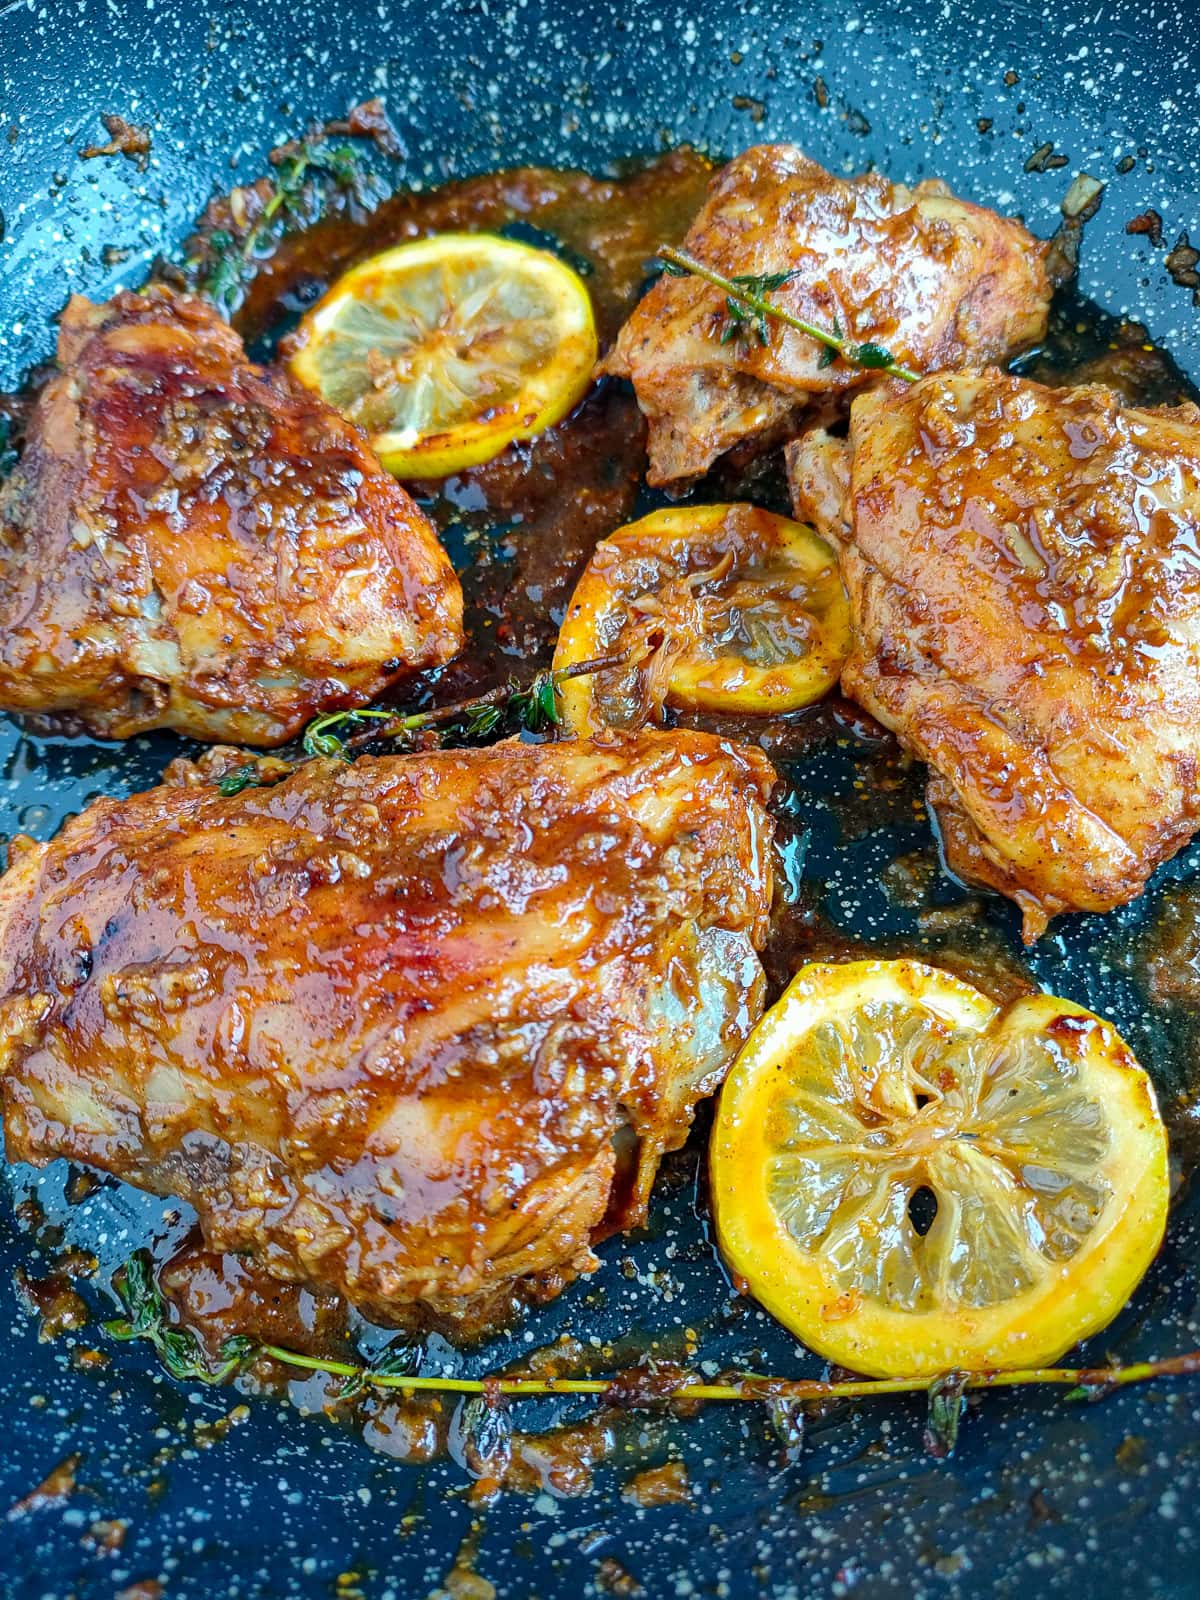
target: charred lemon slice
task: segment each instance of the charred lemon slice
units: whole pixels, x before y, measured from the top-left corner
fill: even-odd
[[[1044,1365],[1110,1321],[1136,1286],[1163,1239],[1168,1200],[1167,1140],[1149,1080],[1111,1026],[1075,1004],[1040,994],[999,1010],[979,992],[946,973],[907,960],[806,966],[753,1032],[723,1089],[710,1151],[719,1242],[729,1264],[766,1308],[815,1352],[856,1371],[884,1377]]]
[[[560,634],[554,664],[561,669],[595,658],[624,655],[624,664],[563,683],[565,721],[578,733],[660,720],[663,706],[765,715],[797,709],[818,699],[836,683],[849,646],[849,609],[833,550],[809,527],[744,503],[665,509],[618,530],[598,545],[572,597]]]
[[[551,253],[487,234],[442,234],[398,246],[353,268],[305,315],[290,345],[292,374],[367,434],[385,466],[400,477],[444,477],[491,459],[512,441],[530,439],[563,418],[588,386],[597,351],[591,301],[580,277]]]

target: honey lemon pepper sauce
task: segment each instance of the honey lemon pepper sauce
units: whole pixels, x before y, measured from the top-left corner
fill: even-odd
[[[683,720],[762,745],[784,777],[775,803],[785,870],[765,962],[773,996],[806,960],[905,954],[946,966],[1002,1003],[1039,986],[1012,930],[979,899],[948,887],[923,824],[923,773],[858,709],[833,697],[808,710],[766,720],[696,713]],[[436,523],[464,585],[468,646],[459,660],[407,686],[404,704],[457,701],[549,663],[567,600],[598,540],[660,502],[644,490],[644,427],[630,389],[608,380],[595,387],[568,418],[532,443],[511,446],[493,461],[443,481],[409,485]],[[396,194],[365,217],[347,205],[284,240],[258,268],[235,321],[250,345],[265,352],[348,266],[387,247],[434,232],[489,230],[557,251],[587,281],[602,349],[607,346],[639,297],[657,244],[680,242],[703,197],[713,164],[692,151],[678,150],[619,180],[530,168],[484,175],[421,194]],[[661,1457],[666,1420],[605,1407],[542,1432],[511,1431],[489,1442],[464,1438],[454,1397],[414,1399],[373,1391],[339,1399],[339,1381],[317,1374],[301,1380],[258,1362],[238,1381],[244,1390],[283,1392],[304,1410],[328,1410],[355,1426],[375,1449],[414,1464],[451,1452],[471,1475],[473,1499],[485,1501],[503,1489],[573,1495],[587,1492],[596,1465],[620,1452],[628,1467],[627,1498],[644,1505],[687,1497],[688,1486],[678,1466],[646,1466]],[[162,1290],[213,1355],[234,1331],[301,1352],[355,1360],[356,1318],[336,1299],[265,1279],[236,1257],[213,1257],[190,1236],[161,1267]],[[1165,355],[1147,345],[1144,330],[1070,303],[1057,316],[1045,348],[1020,362],[1020,370],[1044,382],[1103,381],[1143,404],[1175,401],[1183,383]],[[803,863],[812,799],[805,782],[805,758],[819,747],[842,750],[848,780],[821,797],[836,850],[887,827],[897,839],[879,874],[888,903],[908,919],[904,931],[840,926],[827,914],[824,882]],[[1114,928],[1114,947],[1157,1021],[1195,1051],[1185,1018],[1200,989],[1200,896],[1185,888],[1172,893],[1132,943]],[[786,514],[786,492],[778,458],[742,459],[735,452],[693,494],[698,503],[746,498]],[[525,1369],[540,1376],[609,1372],[641,1354],[637,1347],[585,1346],[569,1338],[527,1357]],[[68,1261],[26,1292],[49,1337],[79,1326],[81,1316]],[[688,1328],[654,1350],[670,1380],[702,1350],[702,1331]],[[1190,1099],[1164,1105],[1176,1147],[1186,1149]],[[695,1171],[694,1149],[664,1163],[661,1187]],[[200,235],[227,225],[230,202],[210,206]]]

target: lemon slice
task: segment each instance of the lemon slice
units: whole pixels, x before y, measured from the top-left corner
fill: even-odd
[[[1108,1323],[1130,1295],[1162,1242],[1168,1202],[1167,1140],[1149,1080],[1110,1025],[1070,1002],[1038,994],[1000,1011],[979,992],[946,973],[909,961],[806,966],[752,1034],[723,1088],[710,1150],[719,1241],[728,1263],[765,1307],[815,1352],[856,1371],[884,1377],[1043,1365]]]
[[[369,436],[384,465],[400,477],[444,477],[493,458],[512,441],[532,438],[557,422],[576,404],[589,383],[597,352],[591,300],[579,276],[550,253],[488,234],[441,234],[398,246],[353,268],[304,316],[291,342],[291,372]]]
[[[564,720],[579,734],[607,726],[632,726],[661,716],[662,706],[761,715],[794,710],[816,701],[836,683],[850,644],[849,608],[833,550],[809,527],[744,503],[664,509],[616,531],[597,546],[570,602],[559,637],[554,664],[557,669],[606,655],[629,653],[625,664],[563,683]]]

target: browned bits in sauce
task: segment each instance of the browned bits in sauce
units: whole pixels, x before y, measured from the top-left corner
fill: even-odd
[[[1181,287],[1190,288],[1193,292],[1193,302],[1200,305],[1200,260],[1200,251],[1191,245],[1187,230],[1181,232],[1164,263],[1169,274],[1174,282]]]
[[[662,1404],[671,1399],[676,1390],[691,1377],[687,1369],[674,1362],[653,1362],[630,1367],[614,1376],[606,1392],[606,1397],[615,1407],[638,1408]]]
[[[1124,226],[1127,235],[1146,235],[1155,249],[1163,245],[1163,219],[1157,211],[1151,208],[1129,219]]]
[[[120,1549],[123,1544],[129,1525],[125,1519],[100,1519],[92,1523],[84,1536],[83,1542],[90,1548],[99,1552],[112,1553]]]
[[[67,1181],[65,1195],[68,1204],[74,1206],[80,1204],[101,1188],[101,1181],[97,1175],[83,1168],[73,1167]]]
[[[66,1272],[56,1271],[42,1279],[32,1279],[19,1270],[16,1276],[20,1293],[39,1320],[39,1342],[51,1342],[66,1332],[83,1328],[89,1320],[90,1314],[86,1303],[70,1283]]]
[[[609,1556],[600,1561],[597,1567],[595,1578],[596,1586],[605,1593],[631,1600],[645,1592],[639,1580],[614,1557]]]
[[[395,1402],[379,1395],[364,1406],[367,1413],[363,1426],[363,1437],[373,1448],[406,1464],[423,1464],[444,1455],[449,1417],[443,1405],[425,1400]]]
[[[1158,910],[1141,937],[1138,961],[1142,982],[1152,1003],[1157,1006],[1200,1007],[1200,885],[1188,884],[1168,889]]]
[[[1024,165],[1024,171],[1029,172],[1044,173],[1067,165],[1068,157],[1060,153],[1055,153],[1053,143],[1045,143],[1033,152]]]
[[[430,1600],[495,1600],[496,1590],[493,1584],[476,1569],[479,1545],[484,1531],[484,1522],[477,1520],[471,1524],[461,1544],[455,1559],[440,1588],[430,1596]]]
[[[65,1500],[75,1493],[77,1488],[76,1473],[83,1460],[82,1453],[72,1453],[61,1459],[38,1485],[9,1508],[7,1515],[9,1521]]]
[[[622,1490],[622,1499],[643,1508],[686,1503],[691,1500],[691,1487],[685,1466],[682,1461],[672,1460],[659,1466],[646,1469],[638,1473],[625,1484]]]
[[[138,164],[139,170],[145,170],[152,141],[149,126],[131,123],[118,114],[106,114],[101,119],[109,137],[108,143],[88,145],[79,151],[82,159],[119,155]]]

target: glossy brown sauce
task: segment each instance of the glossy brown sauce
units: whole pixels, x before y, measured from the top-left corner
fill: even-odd
[[[405,705],[458,699],[549,663],[562,614],[579,574],[598,540],[654,503],[644,493],[645,429],[629,390],[606,380],[563,423],[530,444],[512,446],[494,461],[441,482],[410,485],[437,524],[464,584],[468,646],[461,659],[408,687]],[[283,240],[259,269],[236,322],[250,343],[266,349],[350,264],[408,238],[440,231],[493,229],[557,249],[584,274],[595,303],[602,345],[608,344],[638,298],[658,243],[681,241],[712,170],[708,160],[682,149],[622,181],[532,169],[486,175],[423,194],[398,194],[366,217],[346,208]],[[572,1495],[587,1492],[595,1466],[613,1455],[627,1431],[625,1414],[609,1407],[541,1434],[513,1430],[503,1466],[466,1462],[454,1437],[455,1403],[373,1391],[344,1401],[339,1380],[257,1365],[240,1381],[250,1390],[273,1389],[301,1408],[343,1417],[376,1450],[414,1464],[454,1452],[475,1479],[474,1499],[485,1502],[504,1489]],[[835,926],[824,912],[823,884],[807,879],[777,903],[765,964],[774,994],[806,960],[904,954],[934,960],[1004,1002],[1037,986],[1027,965],[970,898],[948,906],[930,900],[940,872],[931,847],[900,854],[883,875],[889,897],[918,916],[919,936],[898,941],[860,939]],[[300,1351],[356,1360],[352,1321],[337,1300],[261,1278],[236,1257],[212,1257],[193,1239],[162,1266],[161,1283],[180,1321],[196,1329],[210,1353],[235,1331]],[[911,823],[923,816],[923,775],[865,715],[835,696],[808,711],[770,720],[696,715],[690,722],[759,744],[782,767],[818,744],[840,740],[863,753],[854,787],[835,802],[840,826],[850,840],[890,822]],[[1137,326],[1081,317],[1069,306],[1042,352],[1022,366],[1039,381],[1105,381],[1143,404],[1175,401],[1182,391],[1177,372]],[[1189,889],[1167,899],[1156,931],[1140,945],[1141,978],[1153,1002],[1192,1006],[1200,995],[1200,895]],[[787,511],[780,461],[768,456],[729,460],[696,491],[696,500],[748,498]],[[625,1496],[641,1506],[688,1498],[689,1486],[678,1462],[648,1466],[628,1482]],[[597,1352],[557,1345],[523,1363],[523,1371],[573,1374],[585,1371]],[[470,1540],[444,1585],[449,1594],[487,1596],[492,1586],[473,1572]],[[799,831],[785,805],[779,811],[784,843]],[[228,207],[217,201],[204,225],[225,226]],[[47,1292],[49,1318],[72,1301],[55,1299],[62,1282]],[[607,1587],[622,1593],[619,1569]]]

